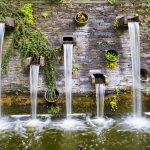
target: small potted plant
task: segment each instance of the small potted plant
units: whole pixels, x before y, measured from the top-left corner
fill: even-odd
[[[108,61],[115,62],[118,60],[119,56],[117,51],[115,50],[108,50],[105,54],[105,56]]]
[[[79,65],[77,64],[73,64],[72,69],[72,75],[75,77],[79,76],[78,75]]]
[[[75,17],[75,21],[78,26],[83,26],[87,24],[88,20],[88,15],[86,13],[82,12],[78,12]]]
[[[54,103],[58,100],[59,96],[59,92],[56,88],[53,92],[53,90],[49,90],[45,91],[45,95],[44,95],[47,102]]]
[[[115,50],[108,50],[107,52],[106,50],[105,56],[107,60],[107,67],[108,67],[112,69],[116,68],[118,65],[117,61],[119,57],[118,52]]]

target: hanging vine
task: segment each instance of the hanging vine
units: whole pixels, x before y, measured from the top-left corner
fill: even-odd
[[[42,56],[46,58],[46,65],[44,69],[45,71],[45,81],[47,85],[48,89],[48,94],[50,98],[54,98],[55,96],[56,82],[55,76],[56,78],[56,74],[55,67],[56,69],[57,57],[56,59],[57,52],[61,51],[61,47],[51,48],[50,49],[50,44],[46,35],[45,35],[34,25],[35,19],[34,15],[33,14],[32,4],[29,3],[24,5],[19,8],[18,9],[17,5],[11,3],[7,3],[7,1],[3,0],[0,3],[0,10],[4,9],[6,13],[1,13],[0,18],[0,20],[4,20],[6,16],[12,17],[16,20],[15,21],[16,26],[14,32],[14,45],[13,45],[15,50],[20,53],[22,63],[26,57],[30,56],[34,58],[34,59],[38,59]],[[10,49],[8,49],[8,51],[4,54],[3,58],[3,71],[6,72],[8,67],[9,61],[7,58],[8,54],[10,57]]]

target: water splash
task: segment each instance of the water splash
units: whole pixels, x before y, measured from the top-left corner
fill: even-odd
[[[0,131],[6,130],[10,130],[13,129],[13,126],[9,119],[6,117],[4,117],[0,119]]]
[[[118,124],[121,126],[121,130],[128,131],[139,131],[146,132],[150,132],[150,119],[142,117],[132,117],[130,116],[126,118],[122,118],[124,119]]]
[[[0,117],[2,117],[2,104],[1,100],[2,102],[1,95],[1,71],[2,57],[2,51],[3,43],[5,28],[5,24],[4,23],[0,23]]]
[[[30,68],[30,92],[31,104],[32,118],[32,119],[36,119],[37,111],[37,89],[38,83],[39,69],[39,65],[31,65]]]
[[[72,112],[71,103],[72,103],[71,101],[72,85],[72,56],[73,44],[65,44],[63,45],[64,51],[64,64],[65,80],[65,84],[66,100],[66,110],[67,118],[70,119],[71,117]]]
[[[96,84],[96,95],[97,109],[97,118],[100,118],[98,117],[103,118],[104,116],[104,101],[105,89],[105,85],[103,84]]]
[[[87,128],[82,120],[76,119],[66,119],[64,120],[53,122],[53,127],[56,128],[64,130],[71,130],[75,131],[80,130],[85,130]]]
[[[103,118],[99,118],[101,117],[92,119],[89,117],[87,117],[86,120],[88,124],[92,127],[93,127],[94,132],[98,135],[100,135],[103,130],[106,129],[107,129],[115,123],[115,121],[114,120],[110,118],[105,118],[107,119]]]
[[[141,117],[142,115],[142,107],[141,92],[141,88],[140,73],[140,69],[141,71],[140,66],[140,36],[139,23],[137,22],[129,22],[128,24],[129,30],[130,42],[132,63],[132,71],[133,87],[133,107],[134,107],[133,109],[134,117]]]

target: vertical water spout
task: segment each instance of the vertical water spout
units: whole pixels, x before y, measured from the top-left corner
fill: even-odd
[[[39,69],[39,65],[30,65],[30,92],[31,106],[32,119],[36,119],[37,111],[37,89],[38,83]]]
[[[104,101],[105,89],[105,85],[103,84],[98,84],[94,85],[96,86],[96,96],[97,110],[97,118],[101,117],[102,119],[104,116]]]
[[[133,87],[133,113],[135,117],[141,117],[142,115],[142,107],[141,92],[141,88],[140,73],[140,69],[141,71],[140,66],[140,36],[139,23],[137,22],[130,22],[128,23],[129,31],[130,43],[132,63],[132,71]]]
[[[72,89],[72,56],[73,44],[63,44],[64,52],[64,67],[65,81],[65,85],[66,101],[66,111],[67,119],[70,119],[71,118],[72,110],[71,105],[72,101],[71,103]]]
[[[2,51],[3,43],[5,28],[5,24],[4,23],[0,23],[0,117],[2,117],[2,105],[1,92],[1,71],[2,57]]]

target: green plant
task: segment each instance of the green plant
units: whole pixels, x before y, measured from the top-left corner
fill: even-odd
[[[119,27],[119,21],[116,19],[115,18],[113,25],[115,29],[118,29]]]
[[[77,64],[73,64],[72,69],[72,73],[75,74],[76,74],[79,69],[79,65]]]
[[[118,96],[120,89],[119,91],[119,87],[117,86],[114,87],[114,91]]]
[[[117,104],[117,96],[113,96],[110,100],[110,102],[111,110],[116,111],[118,109]]]
[[[146,1],[140,0],[130,0],[128,5],[122,1],[121,3],[120,1],[120,6],[119,10],[120,9],[118,13],[121,14],[119,13],[126,15],[128,15],[130,10],[134,8],[135,12],[135,15],[138,16],[139,16],[141,25],[145,27],[146,29],[147,27],[147,36],[148,36],[147,40],[150,40],[150,28],[149,21],[150,5],[150,0],[144,0]]]
[[[24,23],[31,24],[35,23],[34,22],[34,18],[33,13],[32,4],[28,3],[29,4],[26,4],[20,8],[20,12],[24,15],[23,19],[24,17]]]
[[[110,50],[105,53],[105,57],[110,61],[117,61],[118,59],[118,53],[116,51]]]
[[[3,57],[2,62],[2,69],[3,73],[7,73],[8,69],[8,64],[11,58],[12,48],[10,48],[6,51],[7,52],[3,54],[2,59]]]
[[[86,17],[88,16],[84,16],[86,15],[82,12],[78,12],[76,16],[77,21],[83,23],[81,22],[86,22],[88,18]]]
[[[46,35],[45,35],[36,27],[34,23],[35,19],[33,12],[32,4],[29,3],[24,5],[19,8],[15,3],[11,3],[6,0],[1,0],[0,5],[0,9],[1,7],[4,12],[2,13],[0,18],[4,18],[7,16],[14,17],[16,26],[14,32],[14,41],[13,46],[16,51],[20,53],[22,63],[24,59],[29,56],[33,57],[34,60],[38,60],[40,56],[44,56],[46,60],[46,64],[44,69],[45,71],[45,81],[47,85],[49,94],[49,96],[54,96],[54,94],[56,87],[56,81],[55,76],[56,78],[56,72],[55,70],[57,62],[57,53],[62,50],[61,46],[59,46],[55,48],[50,48],[50,44]],[[2,66],[4,72],[7,72],[7,70],[11,54],[11,50],[9,48],[6,53],[3,55],[3,61]],[[4,58],[8,58],[6,59],[4,59]],[[0,10],[1,13],[1,9]]]
[[[107,61],[106,64],[108,68],[115,69],[118,65],[118,63],[114,61],[114,62]]]
[[[129,80],[128,76],[125,76],[124,78],[125,82],[128,82]]]
[[[0,0],[0,21],[4,21],[6,16],[12,17],[19,18],[20,14],[19,15],[19,10],[18,10],[16,2],[12,0],[8,1],[10,0]]]
[[[145,96],[150,96],[150,84],[148,85],[144,88],[143,87],[142,91]]]
[[[45,13],[42,13],[42,17],[47,18],[48,17],[48,13],[47,12],[43,12]]]
[[[61,107],[59,106],[50,106],[52,107],[48,107],[48,113],[52,114],[56,114],[60,112],[61,111]]]
[[[107,0],[107,2],[111,4],[114,4],[118,1],[116,0]]]

